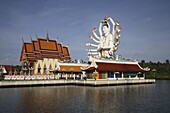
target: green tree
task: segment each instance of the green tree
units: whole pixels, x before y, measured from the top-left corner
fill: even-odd
[[[167,63],[165,65],[166,71],[170,71],[170,66],[169,59],[168,58],[165,62]]]

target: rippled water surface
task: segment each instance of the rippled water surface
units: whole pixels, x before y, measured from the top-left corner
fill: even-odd
[[[0,113],[170,113],[170,81],[162,80],[163,81],[158,81],[154,84],[133,85],[121,86],[97,87],[73,86],[60,86],[38,87],[13,88],[6,88],[0,89]]]

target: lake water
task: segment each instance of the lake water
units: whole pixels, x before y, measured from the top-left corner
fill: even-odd
[[[160,80],[153,84],[131,85],[118,86],[100,87],[96,87],[74,86],[59,86],[37,87],[13,88],[6,88],[0,89],[0,113],[170,113],[170,81],[164,80]]]

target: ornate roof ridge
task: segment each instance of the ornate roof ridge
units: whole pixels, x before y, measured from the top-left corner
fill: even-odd
[[[117,60],[113,60],[99,59],[93,58],[95,62],[108,63],[116,63],[120,64],[118,63],[123,64],[138,64],[138,62],[136,61],[123,61]],[[91,62],[91,61],[90,60],[90,62]]]

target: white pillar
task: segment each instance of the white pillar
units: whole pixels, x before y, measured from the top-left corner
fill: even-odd
[[[67,74],[65,74],[66,78],[67,81]]]
[[[139,78],[137,73],[136,78]]]
[[[73,77],[75,81],[75,73],[73,76]]]
[[[124,73],[122,71],[121,78],[124,78]]]

